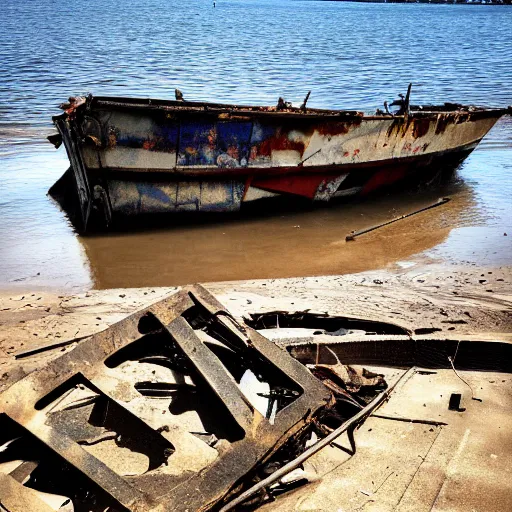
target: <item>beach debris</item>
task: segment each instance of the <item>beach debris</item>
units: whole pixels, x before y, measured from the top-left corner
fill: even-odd
[[[371,414],[381,403],[389,397],[399,382],[408,378],[414,373],[415,368],[413,367],[406,371],[386,390],[379,394],[367,405],[337,428],[333,430],[326,436],[310,447],[296,458],[280,468],[266,478],[261,480],[251,488],[244,492],[221,509],[220,512],[227,512],[269,486],[300,466],[316,453],[328,445],[332,443],[343,433],[349,431],[352,444],[354,443],[353,436],[353,431],[357,425]],[[355,444],[353,447],[355,452]]]
[[[372,319],[333,315],[306,310],[293,312],[276,310],[267,312],[251,314],[244,322],[265,334],[270,333],[270,330],[281,329],[288,329],[291,336],[298,329],[309,329],[313,333],[325,334],[333,336],[340,336],[356,332],[369,334],[398,335],[409,335],[410,331],[406,328],[395,323],[378,321]]]
[[[364,388],[382,388],[386,386],[385,380],[383,375],[374,373],[363,367],[350,366],[339,363],[332,365],[318,364],[311,367],[312,373],[318,378],[323,381],[327,380],[341,385],[351,393],[358,393]]]
[[[463,412],[467,409],[461,407],[461,403],[462,395],[459,393],[453,393],[450,395],[448,409],[454,411],[459,412]]]
[[[202,286],[193,286],[130,316],[120,322],[78,343],[75,348],[13,384],[0,394],[0,462],[24,464],[22,482],[11,483],[13,477],[0,466],[2,489],[9,497],[1,503],[24,503],[25,511],[46,509],[38,504],[41,493],[63,496],[78,510],[97,512],[107,510],[209,510],[235,498],[244,489],[301,454],[313,435],[322,436],[322,416],[331,408],[337,408],[335,396],[301,363],[253,329],[239,322]]]
[[[62,348],[78,342],[88,337],[89,336],[81,336],[70,339],[54,342],[25,350],[17,352],[14,355],[15,359],[20,359],[32,356],[43,352],[48,351],[54,350],[58,348]]]
[[[371,227],[356,231],[353,231],[345,237],[345,241],[354,241],[356,237],[357,237],[375,230],[389,225],[396,222],[410,217],[417,214],[448,203],[451,199],[448,197],[444,197],[439,199],[434,203],[427,206],[397,217],[383,223],[378,224]]]

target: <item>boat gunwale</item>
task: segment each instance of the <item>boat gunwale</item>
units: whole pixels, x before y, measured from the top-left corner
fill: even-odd
[[[162,111],[179,115],[219,115],[226,114],[235,119],[239,117],[276,117],[290,119],[301,119],[306,120],[317,119],[335,121],[355,120],[359,121],[384,120],[406,120],[412,118],[433,118],[442,115],[454,116],[459,115],[467,115],[474,119],[512,114],[512,107],[504,108],[487,107],[447,103],[440,105],[411,106],[410,112],[406,114],[370,114],[356,110],[345,110],[291,107],[277,110],[274,106],[262,106],[240,105],[206,102],[159,100],[148,98],[97,96],[89,95],[84,103],[72,108],[72,112],[83,110],[127,110],[155,112]],[[71,113],[67,111],[62,114],[52,117],[54,121],[62,117],[67,117]]]

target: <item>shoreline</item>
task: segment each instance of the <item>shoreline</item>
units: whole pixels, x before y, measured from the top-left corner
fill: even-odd
[[[293,313],[307,311],[328,315],[391,323],[418,335],[425,334],[432,338],[476,337],[481,340],[512,342],[512,266],[490,267],[423,265],[408,269],[386,269],[343,275],[220,282],[204,284],[235,317],[244,318],[274,311]],[[15,359],[16,353],[29,350],[49,344],[79,340],[101,331],[137,310],[141,309],[178,291],[181,287],[156,287],[98,290],[72,295],[57,294],[52,292],[11,293],[0,290],[0,389],[76,346],[76,342],[21,359]]]
[[[506,0],[501,1],[493,0],[459,0],[461,1],[454,0],[450,1],[444,0],[321,0],[324,1],[345,2],[366,3],[373,3],[408,4],[433,4],[440,5],[438,4],[455,5],[512,5],[512,0]]]

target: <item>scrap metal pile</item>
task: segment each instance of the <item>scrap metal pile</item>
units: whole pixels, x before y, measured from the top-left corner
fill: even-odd
[[[305,366],[252,328],[238,322],[210,293],[198,285],[184,290],[133,315],[78,344],[76,348],[20,380],[0,394],[0,510],[12,512],[44,511],[204,511],[256,506],[307,480],[295,461],[350,422],[363,417],[368,405],[379,399],[378,391],[387,387],[382,376],[357,371],[342,364]],[[287,478],[271,478],[280,472],[287,473]],[[285,468],[295,466],[299,469],[292,473]]]

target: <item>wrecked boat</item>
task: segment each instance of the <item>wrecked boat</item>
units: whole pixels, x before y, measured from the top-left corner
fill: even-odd
[[[392,103],[399,109],[393,114],[387,107],[371,115],[351,110],[325,110],[307,107],[308,94],[301,107],[295,107],[281,99],[274,107],[247,106],[185,101],[178,90],[175,101],[111,97],[73,97],[62,106],[64,113],[52,119],[59,133],[48,138],[57,146],[64,143],[71,165],[69,171],[50,189],[50,194],[60,202],[81,232],[95,226],[108,227],[117,219],[146,214],[177,212],[237,212],[244,203],[271,197],[297,197],[323,203],[340,196],[365,195],[408,178],[426,178],[443,169],[455,169],[474,149],[499,118],[512,110],[448,104],[437,106],[410,105],[411,85],[407,95]]]

